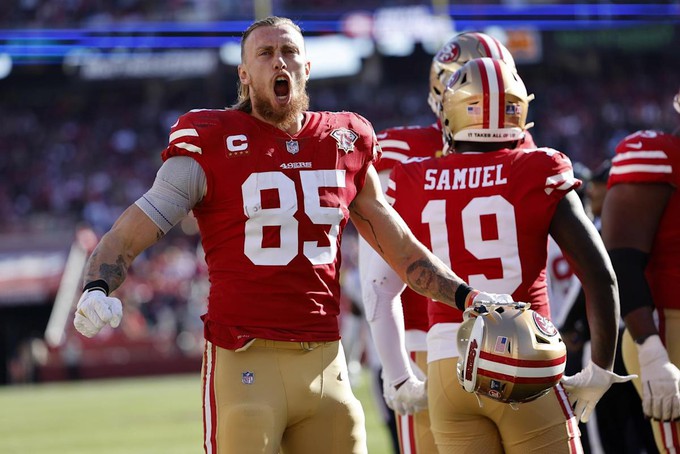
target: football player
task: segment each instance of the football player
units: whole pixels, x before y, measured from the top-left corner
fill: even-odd
[[[609,177],[602,216],[602,233],[619,281],[621,311],[626,327],[622,343],[624,361],[628,372],[640,375],[633,383],[642,399],[642,407],[646,416],[650,418],[656,443],[660,452],[667,453],[680,452],[680,372],[677,367],[680,363],[680,275],[680,196],[680,128],[672,134],[650,130],[639,131],[626,137],[617,145]],[[680,90],[674,97],[674,107],[680,114]]]
[[[528,302],[540,316],[546,329],[550,327],[546,280],[546,259],[548,235],[552,235],[568,257],[582,282],[588,299],[589,325],[593,333],[592,360],[584,370],[564,381],[572,403],[561,385],[539,398],[513,407],[489,397],[503,392],[504,381],[509,379],[521,387],[523,383],[510,366],[504,376],[490,383],[490,393],[481,398],[464,390],[456,379],[457,333],[461,318],[460,312],[435,301],[429,303],[430,330],[427,335],[428,397],[432,432],[440,453],[472,452],[501,453],[549,452],[554,453],[578,452],[581,448],[577,420],[586,421],[597,401],[613,382],[625,379],[611,373],[616,343],[618,299],[615,276],[597,231],[587,217],[575,190],[582,183],[574,177],[570,160],[562,152],[548,148],[518,149],[527,128],[526,120],[530,97],[519,75],[503,60],[480,58],[468,62],[452,76],[443,95],[440,113],[446,156],[436,159],[416,159],[394,166],[386,194],[412,230],[438,257],[472,282],[496,292],[511,294],[514,300]],[[516,338],[498,343],[497,355],[507,355],[509,364],[518,364]]]
[[[395,411],[401,452],[415,454],[436,452],[426,407],[427,394],[425,389],[426,353],[426,335],[429,325],[427,314],[427,299],[405,286],[395,273],[367,243],[360,244],[359,262],[365,311],[383,368],[384,392],[387,403]],[[444,44],[432,60],[430,69],[428,102],[434,114],[438,113],[445,82],[453,73],[469,60],[481,57],[489,57],[503,60],[514,68],[515,64],[511,54],[505,46],[493,37],[480,32],[465,32],[457,35]],[[383,190],[387,189],[389,174],[395,164],[416,157],[441,157],[442,135],[441,125],[438,120],[432,124],[424,126],[405,126],[389,128],[380,132],[377,137],[382,151],[382,158],[375,165]],[[523,146],[533,148],[533,141],[527,132]],[[404,324],[405,334],[401,335],[394,323]],[[394,348],[395,339],[406,348]]]
[[[207,312],[203,317],[206,342],[202,371],[203,389],[204,448],[207,453],[294,452],[366,453],[363,409],[352,393],[338,330],[340,238],[350,218],[362,235],[414,290],[462,308],[481,301],[491,302],[493,298],[466,285],[421,244],[385,200],[372,164],[378,158],[379,148],[370,122],[353,113],[309,112],[306,85],[310,70],[301,29],[288,18],[270,17],[254,22],[242,36],[239,102],[231,109],[195,109],[181,116],[171,128],[168,147],[162,153],[163,162],[152,188],[118,218],[111,230],[103,236],[85,267],[84,290],[78,303],[73,325],[85,336],[92,337],[108,324],[116,328],[122,319],[122,302],[109,294],[121,285],[133,260],[192,211],[198,221],[211,284]]]

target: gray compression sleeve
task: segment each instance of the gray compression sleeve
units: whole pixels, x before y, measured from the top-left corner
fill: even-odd
[[[165,233],[186,216],[189,212],[204,196],[206,189],[206,177],[203,170],[196,160],[185,156],[174,156],[165,161],[158,172],[152,187],[139,199],[135,202],[138,207],[147,214],[158,227]]]

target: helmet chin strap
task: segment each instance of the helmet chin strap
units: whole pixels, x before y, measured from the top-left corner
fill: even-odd
[[[477,392],[473,393],[476,398],[478,402],[479,407],[482,408],[483,408],[483,402],[481,398]]]

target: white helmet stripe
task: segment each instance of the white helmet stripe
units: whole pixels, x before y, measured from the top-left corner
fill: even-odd
[[[504,86],[501,72],[497,61],[489,59],[481,59],[477,61],[484,89],[484,129],[498,129],[504,127]]]
[[[491,58],[504,60],[505,54],[504,56],[499,42],[494,38],[488,35],[481,33],[475,33],[474,35],[478,40],[485,50],[486,56]]]

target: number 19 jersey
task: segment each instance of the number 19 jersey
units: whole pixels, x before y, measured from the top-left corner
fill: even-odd
[[[393,168],[387,195],[394,198],[394,206],[412,229],[415,235],[462,278],[474,287],[487,292],[511,294],[516,301],[530,302],[533,309],[549,318],[546,277],[547,242],[550,224],[558,203],[567,192],[580,186],[581,181],[574,177],[570,160],[561,152],[547,148],[513,150],[507,149],[483,153],[451,154],[442,158],[411,160]],[[430,325],[460,321],[460,311],[435,301],[428,306]]]
[[[353,113],[306,112],[303,127],[296,135],[291,135],[246,113],[234,110],[196,110],[183,115],[171,129],[169,145],[162,155],[164,160],[177,155],[190,156],[198,162],[206,174],[207,193],[193,209],[199,225],[210,281],[208,311],[204,318],[206,340],[224,348],[237,350],[253,338],[290,341],[330,341],[338,339],[340,239],[349,218],[349,205],[363,186],[368,168],[380,153],[372,127],[368,121]]]

